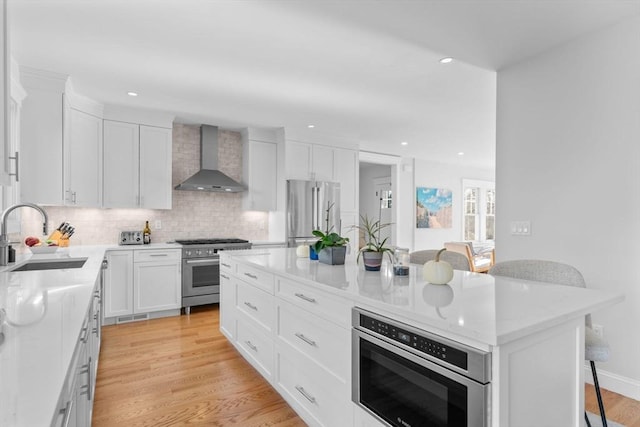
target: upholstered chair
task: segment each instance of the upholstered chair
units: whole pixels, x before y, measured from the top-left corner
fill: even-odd
[[[463,255],[455,252],[445,251],[440,255],[440,260],[445,261],[451,264],[452,268],[456,270],[471,271],[468,259]],[[419,264],[423,264],[434,259],[439,250],[428,249],[430,250],[421,250],[410,253],[410,263]]]
[[[582,274],[575,268],[569,265],[553,261],[535,260],[514,260],[496,263],[487,273],[496,276],[503,276],[515,278],[569,286],[586,287]],[[585,357],[590,363],[595,388],[603,427],[607,426],[606,417],[596,371],[595,362],[606,362],[609,358],[609,345],[593,331],[591,317],[589,313],[585,318]],[[590,427],[591,425],[585,413],[586,424]]]

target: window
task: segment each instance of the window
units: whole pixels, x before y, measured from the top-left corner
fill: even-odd
[[[463,204],[463,239],[470,241],[482,241],[495,239],[495,187],[494,182],[470,180],[463,180],[463,191],[464,197]]]

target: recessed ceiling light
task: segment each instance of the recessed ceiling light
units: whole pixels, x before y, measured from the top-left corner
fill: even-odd
[[[130,91],[131,92],[127,92],[127,96],[128,95],[132,97],[137,97],[138,95],[138,93]]]
[[[402,141],[400,144],[404,146],[408,145],[408,142],[406,141]]]
[[[462,156],[466,153],[462,152],[458,152],[458,154],[457,152],[458,156]]]
[[[453,60],[453,58],[451,57],[445,57],[441,59],[440,58],[440,63],[445,64],[451,63]]]
[[[307,127],[311,129],[316,127],[315,126],[314,124],[309,124]]]

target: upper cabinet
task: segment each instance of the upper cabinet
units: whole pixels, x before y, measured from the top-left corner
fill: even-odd
[[[172,201],[171,173],[172,161],[172,129],[104,119],[104,207],[163,209],[170,209]]]
[[[63,97],[67,76],[55,73],[21,67],[20,71],[22,84],[27,94],[22,104],[20,130],[21,128],[20,177],[20,201],[36,203],[47,205],[64,205],[63,173]]]
[[[68,76],[22,67],[20,74],[27,96],[22,105],[20,169],[21,175],[20,200],[46,205],[90,207],[107,207],[165,209],[171,209],[172,129],[172,116],[139,110],[105,106],[74,92]]]
[[[102,203],[102,161],[103,139],[102,106],[74,95],[68,84],[65,93],[63,115],[64,119],[63,146],[64,164],[63,168],[64,178],[64,205],[86,207],[99,207]]]
[[[278,196],[277,185],[277,177],[279,169],[277,132],[275,130],[255,129],[244,129],[242,133],[243,145],[243,180],[249,189],[243,195],[243,206],[244,210],[267,211],[277,211],[277,200]]]
[[[3,25],[0,29],[0,49],[1,47],[0,60],[1,77],[0,86],[0,138],[2,138],[2,148],[0,151],[0,185],[10,185],[8,160],[10,139],[10,127],[9,123],[10,117],[10,95],[9,91],[10,85],[10,75],[11,69],[8,19],[7,4],[8,0],[1,0],[0,9],[0,21]]]
[[[341,192],[341,210],[347,212],[358,212],[357,190],[358,176],[358,151],[353,149],[339,148],[316,144],[294,141],[287,141],[285,149],[286,167],[286,179],[295,179],[340,182]]]

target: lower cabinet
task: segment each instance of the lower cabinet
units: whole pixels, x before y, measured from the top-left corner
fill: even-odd
[[[101,337],[101,322],[100,307],[102,300],[102,280],[99,279],[94,289],[94,295],[81,329],[67,377],[59,399],[58,404],[52,423],[52,427],[85,427],[91,425],[95,389]]]
[[[111,324],[179,314],[181,306],[181,249],[136,249],[134,250],[119,250],[107,252],[107,269],[105,273],[104,316],[105,323]]]
[[[266,271],[230,258],[221,254],[221,280],[220,329],[243,356],[281,395],[309,426],[352,426],[354,417],[351,396],[351,384],[350,371],[351,362],[350,303],[311,287],[285,279]]]

